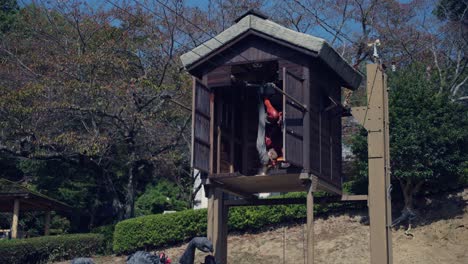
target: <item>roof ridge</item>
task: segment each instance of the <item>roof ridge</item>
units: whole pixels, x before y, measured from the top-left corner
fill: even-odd
[[[256,31],[285,43],[290,44],[300,49],[299,52],[309,51],[318,55],[316,57],[324,62],[344,81],[343,86],[352,89],[357,89],[362,79],[362,75],[355,69],[324,39],[308,34],[296,31],[281,25],[271,20],[263,18],[253,13],[248,12],[242,15],[237,23],[226,29],[214,37],[204,42],[200,45],[180,56],[182,63],[186,69],[191,70],[192,66],[198,67],[199,62],[203,62],[203,59],[218,51],[225,45],[241,36],[250,30]]]

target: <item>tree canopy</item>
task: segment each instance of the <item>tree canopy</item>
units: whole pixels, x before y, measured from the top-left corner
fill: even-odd
[[[413,210],[413,196],[419,192],[433,192],[455,187],[466,184],[468,179],[468,154],[465,147],[468,143],[468,109],[466,105],[451,99],[447,93],[439,92],[438,82],[426,70],[422,65],[412,64],[405,69],[389,75],[388,80],[389,84],[390,144],[391,169],[394,182],[401,189],[405,203],[405,209]],[[353,150],[357,157],[356,170],[358,174],[354,188],[355,192],[364,186],[360,183],[367,175],[367,148],[365,133],[358,133],[354,139]]]
[[[137,215],[187,207],[193,204],[194,192],[189,160],[191,136],[190,130],[191,114],[186,110],[191,104],[190,76],[180,67],[179,55],[226,29],[246,10],[256,8],[269,15],[271,19],[298,31],[324,38],[348,61],[362,71],[372,59],[372,49],[367,44],[380,38],[379,54],[385,64],[395,63],[398,72],[390,78],[392,93],[392,148],[394,175],[405,186],[436,186],[449,177],[466,176],[466,163],[459,164],[467,152],[459,147],[466,142],[466,107],[462,104],[468,100],[466,60],[466,1],[436,0],[414,0],[403,3],[395,0],[290,0],[284,1],[242,0],[209,0],[205,6],[196,6],[184,0],[150,1],[36,1],[25,3],[14,0],[0,0],[0,176],[25,184],[49,196],[65,202],[76,208],[71,221],[72,231],[85,230],[97,225],[108,224]],[[365,157],[365,139],[361,137],[353,145],[358,161]],[[355,168],[354,180],[359,181],[366,172],[366,164],[361,162]],[[353,95],[353,104],[363,102],[364,86]],[[165,197],[177,202],[164,202]]]

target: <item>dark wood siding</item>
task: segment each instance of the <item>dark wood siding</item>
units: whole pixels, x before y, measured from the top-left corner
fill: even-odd
[[[223,65],[214,69],[206,74],[207,78],[207,85],[211,90],[211,88],[222,87],[230,86],[231,84],[231,77],[230,79],[231,73],[231,66],[227,65]]]
[[[284,95],[283,103],[284,139],[285,159],[292,164],[301,167],[304,165],[303,157],[304,125],[304,110],[292,100]],[[283,86],[285,92],[298,101],[304,104],[304,87],[305,89],[303,74],[303,67],[299,65],[285,65],[280,62],[280,69],[282,69],[283,75]]]
[[[331,131],[331,123],[329,118],[331,113],[324,111],[325,107],[323,106],[320,118],[321,132],[320,138],[321,160],[321,178],[330,181],[331,175],[331,135],[330,137]],[[324,106],[327,102],[326,98],[324,95],[322,98],[322,105]]]
[[[231,166],[230,170],[247,175],[252,175],[258,172],[259,162],[256,146],[256,140],[258,124],[258,104],[254,102],[257,97],[255,90],[231,82],[231,74],[245,77],[237,79],[247,81],[253,76],[252,80],[260,82],[247,64],[254,62],[263,62],[261,68],[266,69],[273,63],[277,69],[265,71],[277,76],[285,91],[307,107],[307,112],[285,96],[282,110],[284,113],[284,155],[287,161],[306,172],[313,173],[321,179],[338,188],[341,186],[341,116],[338,108],[325,111],[332,103],[329,97],[340,104],[341,91],[339,78],[323,63],[310,54],[302,53],[296,49],[282,45],[270,39],[264,39],[256,35],[250,35],[232,45],[228,44],[219,50],[202,65],[195,67],[191,73],[202,78],[208,89],[199,83],[194,86],[193,166],[204,171],[211,169],[212,173],[228,171],[223,166],[223,162]],[[232,124],[229,128],[223,127],[220,115],[223,103],[230,104]],[[217,91],[212,110],[213,118],[210,126],[210,91]],[[220,97],[219,90],[230,89],[232,94],[224,93]],[[205,99],[197,98],[204,93]],[[213,158],[210,162],[210,151]],[[221,125],[220,131],[216,128]],[[218,132],[221,136],[218,141]],[[271,78],[269,74],[265,79]],[[213,138],[209,138],[211,132]]]
[[[192,166],[201,171],[208,173],[210,169],[210,119],[210,102],[211,92],[199,80],[194,78],[193,83],[193,91],[192,128]]]
[[[337,186],[341,186],[341,182],[342,154],[342,144],[341,135],[342,131],[341,120],[341,110],[338,106],[330,112],[331,118],[330,117],[331,127],[330,135],[331,139],[331,164],[332,162],[331,182]],[[330,96],[337,102],[341,102],[341,88],[337,85],[332,88]]]
[[[318,89],[314,89],[314,93],[320,102],[319,126],[320,150],[320,172],[319,177],[338,188],[341,188],[342,147],[341,144],[341,108],[334,103],[340,104],[341,100],[341,89],[335,77],[327,71],[320,67],[314,69],[312,76],[317,84]],[[312,123],[311,135],[313,136],[316,129]]]
[[[310,157],[310,169],[312,173],[316,175],[320,175],[320,170],[321,156],[320,149],[321,139],[320,126],[321,104],[321,94],[320,81],[319,77],[315,71],[316,63],[312,62],[309,70],[310,80],[309,82],[310,104],[308,107],[309,111],[310,125],[310,141],[309,145]]]
[[[252,35],[245,38],[229,48],[221,52],[210,60],[211,63],[206,65],[209,72],[222,65],[232,65],[248,63],[259,61],[268,61],[281,60],[285,62],[289,61],[289,62],[297,64],[305,64],[309,60],[307,56],[297,51],[285,47],[277,43]]]

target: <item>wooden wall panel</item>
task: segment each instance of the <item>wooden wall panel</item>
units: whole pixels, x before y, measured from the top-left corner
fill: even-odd
[[[316,175],[320,175],[321,159],[320,145],[321,145],[320,117],[321,113],[321,95],[320,76],[318,76],[316,71],[317,63],[313,62],[310,65],[309,76],[310,74],[309,82],[310,92],[310,104],[308,107],[309,111],[310,125],[310,141],[309,145],[310,153],[310,169],[312,173]]]
[[[329,72],[323,70],[323,68],[317,67],[312,75],[313,75],[320,88],[316,97],[319,98],[320,104],[319,126],[320,140],[320,178],[333,185],[338,188],[341,188],[342,166],[341,126],[341,107],[332,102],[341,103],[341,88],[338,83],[336,78]]]
[[[210,88],[223,87],[232,85],[231,84],[231,66],[227,65],[222,65],[214,69],[206,74],[207,78],[207,86]]]
[[[331,160],[332,163],[331,182],[337,186],[341,186],[342,168],[342,143],[341,136],[342,132],[341,113],[341,108],[337,107],[331,111],[331,129],[330,133],[331,139],[331,151],[332,155]],[[336,84],[331,91],[331,97],[337,102],[341,102],[341,88]]]
[[[295,102],[286,96],[283,96],[283,102],[284,131],[283,144],[285,151],[285,159],[290,163],[303,168],[304,162],[303,158],[304,140],[304,112],[302,108],[298,106]],[[304,84],[303,71],[303,67],[299,65],[289,65],[289,67],[280,68],[283,72],[283,83],[284,91],[292,97],[304,105],[304,90],[306,87]],[[284,66],[284,63],[280,63],[280,66]]]
[[[321,147],[320,145],[321,153],[321,171],[320,178],[325,180],[330,181],[331,175],[331,155],[330,128],[331,124],[329,114],[328,112],[324,112],[322,108],[321,119],[321,132],[320,141]]]
[[[192,166],[201,171],[207,173],[210,171],[210,129],[211,125],[210,101],[211,93],[200,81],[195,78],[193,80],[193,95],[192,124]]]

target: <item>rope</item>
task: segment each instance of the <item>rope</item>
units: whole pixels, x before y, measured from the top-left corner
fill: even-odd
[[[302,240],[303,244],[303,258],[304,264],[306,264],[306,255],[305,240],[305,231],[306,233],[305,226],[307,225],[303,224]]]
[[[284,225],[283,228],[283,264],[287,263],[285,261],[285,243],[286,245],[285,241],[286,237],[285,239],[285,231],[286,227]]]
[[[286,230],[286,226],[284,224],[283,229],[283,264],[287,263],[285,261],[286,247],[285,249],[286,245],[285,246],[286,242],[285,240],[286,240],[285,234]],[[283,195],[283,199],[285,198],[285,194],[283,192],[282,197]]]

